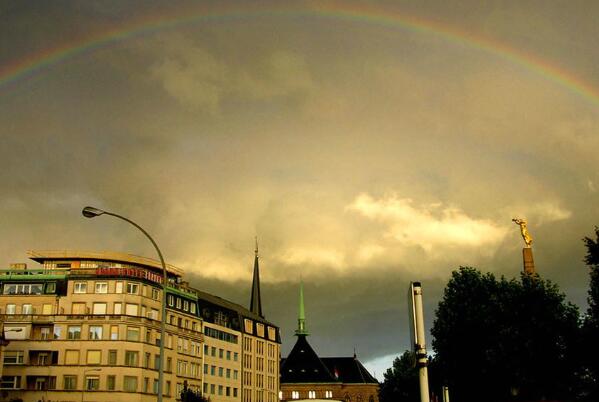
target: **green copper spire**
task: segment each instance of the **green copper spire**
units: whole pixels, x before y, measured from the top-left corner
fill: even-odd
[[[306,331],[305,318],[304,300],[303,293],[303,282],[300,278],[299,302],[298,321],[298,328],[296,331],[296,337],[301,335],[306,336],[310,334]]]

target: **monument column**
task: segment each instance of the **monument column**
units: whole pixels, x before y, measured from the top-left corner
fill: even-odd
[[[523,257],[523,271],[527,274],[535,274],[535,268],[532,250],[531,246],[532,242],[532,237],[528,231],[527,226],[527,222],[525,219],[515,218],[511,220],[520,226],[521,234],[525,243],[525,247],[522,249]]]

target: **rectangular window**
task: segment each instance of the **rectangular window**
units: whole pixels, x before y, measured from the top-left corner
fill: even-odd
[[[140,337],[140,328],[138,327],[129,327],[128,325],[127,330],[127,340],[130,341],[139,341]]]
[[[138,352],[136,351],[126,351],[125,354],[125,365],[134,367],[138,365]]]
[[[78,365],[79,363],[79,350],[66,350],[65,353],[65,365]]]
[[[96,315],[105,315],[107,310],[106,311],[107,304],[105,303],[94,303],[93,306],[93,314]]]
[[[231,360],[231,351],[226,351],[226,358],[227,360]]]
[[[167,301],[169,306],[172,307],[174,306],[174,296],[172,295],[168,295],[167,297]]]
[[[123,387],[124,391],[127,392],[136,392],[137,390],[137,382],[138,378],[134,376],[124,376]]]
[[[181,300],[178,296],[176,299],[176,307],[177,309],[181,309]]]
[[[14,304],[7,304],[6,307],[6,314],[8,315],[12,315],[16,314],[16,305]]]
[[[155,288],[152,288],[152,299],[157,300],[159,300],[159,290]]]
[[[122,314],[122,303],[114,303],[113,310],[113,314],[118,315]]]
[[[96,282],[95,285],[95,293],[104,294],[108,293],[108,283],[106,282]]]
[[[106,386],[107,390],[111,390],[109,391],[115,390],[116,378],[116,376],[114,375],[108,375],[106,379]]]
[[[89,376],[90,375],[86,376],[86,390],[98,390],[99,388],[99,376],[95,375]]]
[[[33,314],[33,309],[31,304],[23,304],[22,307],[22,314],[24,315],[28,315]]]
[[[128,282],[127,285],[127,293],[129,294],[133,294],[137,295],[139,292],[139,284],[135,283]]]
[[[114,325],[110,327],[110,339],[113,340],[118,340],[119,338],[119,326],[115,325]]]
[[[123,282],[118,281],[118,282],[115,283],[115,293],[123,293]]]
[[[88,350],[87,353],[87,364],[92,364],[97,365],[101,363],[101,351],[99,350]]]
[[[228,368],[226,370],[226,378],[231,378],[231,370],[232,369]]]
[[[23,363],[24,351],[4,351],[3,362],[6,365],[24,364]]]
[[[73,375],[64,375],[63,378],[63,389],[66,390],[73,390],[77,389],[77,376]]]
[[[53,312],[53,305],[51,304],[43,304],[42,307],[42,314],[45,315],[51,315]]]
[[[147,352],[144,354],[144,358],[143,367],[145,368],[149,368],[150,365],[151,353]]]
[[[249,319],[244,319],[244,324],[245,332],[251,334],[253,333],[253,322]]]
[[[81,326],[68,326],[68,332],[67,339],[72,340],[77,339],[81,339]]]
[[[16,389],[20,388],[21,377],[19,376],[2,376],[0,382],[0,389]]]
[[[218,369],[218,373],[219,377],[223,377],[223,367],[219,367]]]
[[[85,282],[75,282],[74,284],[74,288],[73,293],[79,293],[79,294],[83,293],[87,293],[87,283]]]
[[[117,365],[117,350],[109,350],[108,353],[108,365]]]
[[[79,315],[83,315],[87,313],[86,310],[86,303],[72,303],[71,309],[72,313],[72,314]]]
[[[126,315],[134,316],[138,316],[138,312],[139,306],[136,304],[131,304],[127,303],[126,305],[125,312]]]
[[[89,326],[89,339],[92,340],[101,340],[102,338],[103,327],[101,326]]]
[[[183,302],[183,310],[185,311],[189,311],[189,301],[185,300]]]

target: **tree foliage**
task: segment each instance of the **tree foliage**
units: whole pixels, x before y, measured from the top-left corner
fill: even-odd
[[[405,351],[400,357],[396,357],[391,368],[384,373],[384,380],[380,387],[380,402],[417,402],[420,400],[418,376],[418,370],[414,365],[414,354],[409,351]]]
[[[599,296],[599,228],[595,226],[595,233],[596,239],[585,237],[583,240],[587,249],[587,253],[584,259],[590,270],[590,282],[588,302],[589,306],[583,328],[586,348],[586,361],[589,372],[589,400],[599,400]]]
[[[552,282],[542,280],[536,275],[523,274],[520,281],[515,280],[497,279],[490,273],[484,274],[473,268],[462,267],[458,271],[454,271],[436,311],[436,316],[432,330],[435,359],[443,381],[449,385],[452,399],[464,402],[484,400],[488,401],[553,399],[568,400],[578,392],[575,386],[579,365],[573,351],[579,336],[577,307],[565,301],[565,297]]]

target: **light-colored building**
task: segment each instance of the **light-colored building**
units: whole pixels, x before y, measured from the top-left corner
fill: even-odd
[[[0,397],[8,400],[20,398],[25,401],[114,401],[120,398],[127,401],[155,401],[158,386],[162,268],[158,261],[121,253],[69,251],[29,251],[29,257],[41,265],[32,269],[23,264],[13,264],[10,269],[0,271],[0,318],[3,336],[10,343],[1,349],[2,369],[0,385]],[[164,401],[178,400],[184,386],[204,393],[213,401],[241,401],[242,391],[242,340],[245,333],[240,323],[246,318],[261,321],[247,309],[190,287],[183,279],[183,271],[168,264],[168,276],[165,355]],[[235,305],[228,322],[215,314],[204,321],[202,310],[213,300],[219,300],[221,305]],[[277,354],[279,349],[278,327],[264,321],[267,328],[274,328]],[[278,377],[274,389],[278,391]]]

